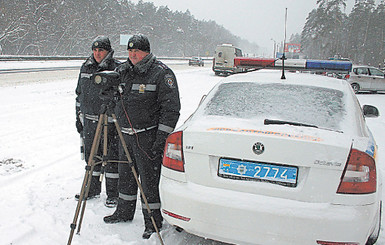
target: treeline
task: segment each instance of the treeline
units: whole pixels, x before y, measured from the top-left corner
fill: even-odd
[[[241,39],[213,21],[202,21],[195,19],[188,10],[186,12],[172,11],[166,6],[157,7],[153,3],[140,1],[136,4],[126,0],[15,0],[11,1],[5,0],[0,0],[0,54],[7,55],[48,55],[69,56],[73,55],[80,56],[90,54],[91,41],[98,35],[108,35],[117,55],[127,55],[125,46],[119,45],[120,34],[133,34],[140,33],[148,36],[151,42],[153,52],[158,56],[172,56],[176,57],[191,56],[212,56],[216,45],[224,43],[230,43],[247,47],[253,53],[257,52],[258,46]]]
[[[300,40],[304,54],[309,58],[325,59],[337,55],[351,59],[354,63],[361,64],[367,64],[375,66],[384,66],[385,52],[385,1],[383,0],[376,6],[375,0],[363,0],[357,1],[349,15],[345,14],[346,0],[317,0],[318,7],[310,12],[308,16],[301,35]]]

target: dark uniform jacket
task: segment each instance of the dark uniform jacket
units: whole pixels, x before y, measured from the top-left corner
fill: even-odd
[[[121,101],[117,103],[115,111],[118,118],[118,121],[121,127],[132,128],[135,130],[156,127],[157,129],[157,135],[155,145],[156,151],[161,151],[167,135],[173,131],[179,118],[180,112],[180,101],[178,87],[175,75],[172,70],[150,53],[141,61],[134,66],[129,59],[115,70],[120,74],[121,85],[124,87]],[[128,116],[129,120],[127,119],[126,112]]]
[[[76,114],[78,118],[80,110],[84,114],[95,115],[99,115],[101,106],[103,104],[103,100],[99,96],[101,88],[92,82],[91,79],[92,74],[97,72],[109,70],[113,70],[122,63],[112,57],[114,52],[112,49],[103,60],[100,64],[97,63],[92,55],[84,62],[80,70],[77,87],[75,91],[77,96],[76,101]]]

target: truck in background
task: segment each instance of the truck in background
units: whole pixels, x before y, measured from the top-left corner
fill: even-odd
[[[224,44],[216,46],[213,62],[213,66],[212,68],[216,75],[223,75],[225,76],[233,74],[266,68],[267,69],[282,69],[283,64],[282,59],[266,58],[243,57],[241,49],[236,47],[231,44]],[[298,71],[305,70],[303,71],[324,72],[330,72],[349,73],[352,68],[352,64],[350,61],[324,60],[296,59],[285,59],[284,65],[286,70]]]
[[[235,66],[234,61],[235,57],[243,57],[241,49],[240,49],[236,47],[231,44],[223,44],[221,45],[217,45],[216,49],[215,50],[213,61],[213,66],[212,68],[215,73],[215,75],[225,75],[225,76],[236,73],[243,72],[246,70],[243,68],[239,68]]]

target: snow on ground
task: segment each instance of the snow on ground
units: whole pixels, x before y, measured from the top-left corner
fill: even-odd
[[[79,136],[75,128],[75,96],[74,91],[77,81],[77,71],[72,79],[61,79],[49,81],[42,71],[41,77],[45,82],[16,85],[15,81],[10,81],[13,86],[7,86],[4,80],[0,89],[0,108],[2,112],[0,116],[1,125],[0,130],[0,190],[2,198],[0,200],[0,230],[1,244],[9,245],[30,244],[65,244],[68,239],[77,203],[74,199],[74,195],[80,191],[84,175],[84,161],[80,159],[79,148]],[[75,235],[71,244],[110,244],[160,244],[157,236],[152,236],[150,240],[144,241],[141,237],[143,230],[143,219],[140,205],[133,223],[106,225],[101,218],[112,213],[113,209],[104,207],[105,191],[102,196],[99,200],[88,201],[80,235]],[[180,86],[183,110],[181,120],[186,119],[195,109],[203,93],[209,90],[219,79],[210,73],[210,68],[187,67],[185,71],[175,67]],[[162,232],[165,244],[212,244],[212,242],[184,233],[179,233],[166,225]],[[34,76],[37,80],[39,76],[29,73],[26,77]],[[206,77],[210,74],[211,80]]]
[[[5,79],[11,79],[10,75],[0,75],[0,122],[0,194],[0,230],[1,244],[8,245],[41,244],[54,245],[67,243],[77,203],[73,196],[80,191],[84,175],[84,161],[80,159],[79,148],[79,136],[75,128],[75,90],[77,79],[77,71],[66,71],[73,77],[46,77],[48,73],[26,74],[25,77],[35,77],[36,81],[26,84],[11,80],[8,86]],[[161,244],[155,234],[148,240],[143,240],[141,236],[144,229],[140,203],[133,222],[120,224],[105,224],[102,217],[113,213],[113,209],[106,208],[103,204],[105,197],[104,190],[100,199],[88,201],[80,234],[73,237],[72,244],[76,245],[107,244],[111,245],[126,244]],[[221,78],[214,75],[209,66],[203,68],[189,67],[182,68],[178,66],[174,68],[178,81],[182,104],[181,116],[178,126],[195,110],[203,94],[207,93]],[[223,244],[184,233],[179,233],[166,224],[161,234],[165,244],[179,245],[186,244]],[[381,115],[378,119],[366,119],[379,145],[378,157],[382,170],[385,171],[384,159],[385,133],[383,129],[385,125],[385,117]],[[385,114],[385,94],[362,94],[358,96],[362,104],[371,104],[377,106]],[[383,231],[377,244],[385,245],[385,236]],[[16,78],[22,80],[22,75]],[[0,63],[0,70],[4,67]],[[41,78],[45,82],[39,82]]]

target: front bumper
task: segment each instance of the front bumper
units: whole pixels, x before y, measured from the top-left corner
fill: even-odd
[[[187,222],[162,213],[168,223],[182,228],[192,234],[225,242],[240,244],[258,244],[269,245],[290,244],[303,245],[316,244],[316,240],[339,242],[355,242],[360,245],[365,243],[376,216],[378,205],[374,204],[362,206],[335,205],[327,203],[311,203],[257,195],[202,186],[191,183],[184,183],[162,176],[160,184],[160,190],[162,209],[191,219]]]

